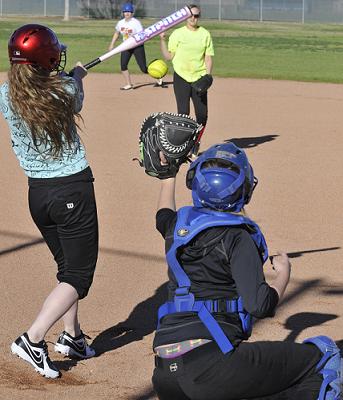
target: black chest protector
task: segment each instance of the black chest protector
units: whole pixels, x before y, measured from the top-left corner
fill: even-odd
[[[213,211],[209,209],[202,208],[198,208],[187,206],[178,210],[173,243],[166,256],[168,265],[176,279],[178,286],[175,291],[174,301],[169,301],[165,303],[159,308],[158,315],[159,325],[161,319],[168,314],[183,312],[195,312],[206,327],[224,354],[230,352],[233,348],[233,346],[212,314],[217,312],[238,313],[245,333],[250,334],[252,327],[252,320],[251,315],[244,310],[242,297],[232,300],[221,299],[217,300],[195,300],[194,294],[190,291],[191,285],[191,281],[180,264],[177,258],[178,249],[188,243],[198,234],[202,231],[211,227],[228,226],[248,226],[250,234],[256,245],[264,262],[268,257],[268,252],[266,243],[264,237],[257,224],[253,221],[245,216],[228,213]]]

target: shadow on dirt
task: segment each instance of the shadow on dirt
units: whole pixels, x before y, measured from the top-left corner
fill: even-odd
[[[157,324],[157,312],[160,305],[166,301],[167,297],[167,283],[163,283],[155,292],[154,295],[141,302],[132,310],[127,319],[103,331],[96,336],[91,345],[95,350],[98,357],[102,354],[119,348],[135,341],[141,340],[146,336],[154,332]],[[302,313],[290,317],[285,323],[285,327],[292,331],[286,340],[290,341],[294,340],[300,333],[303,330],[310,326],[320,325],[338,317],[334,314]],[[307,292],[324,284],[321,279],[314,279],[302,282],[294,289],[286,295],[279,305],[279,308],[285,307]],[[258,319],[255,323],[259,323]]]
[[[0,249],[0,256],[2,256],[10,253],[19,251],[30,247],[35,246],[44,242],[43,238],[32,237],[31,235],[27,235],[17,232],[12,232],[4,230],[0,230],[0,236],[11,237],[9,238],[20,239],[25,239],[25,242],[23,243],[18,244],[5,249]]]
[[[275,140],[275,139],[280,136],[276,134],[269,134],[271,135],[267,135],[256,137],[251,137],[235,138],[231,138],[227,140],[224,141],[227,142],[231,142],[235,144],[237,146],[241,148],[250,148],[255,147],[262,144]]]
[[[308,291],[313,290],[313,288],[320,286],[321,283],[322,285],[322,280],[320,279],[312,279],[314,280],[305,281],[301,283],[298,287],[286,295],[278,305],[278,309],[279,309],[284,306],[291,302],[300,296],[303,295]]]
[[[291,252],[287,253],[288,257],[291,258],[297,258],[302,256],[305,254],[320,252],[334,251],[335,250],[341,249],[341,247],[335,246],[336,247],[323,248],[306,250],[302,250],[297,252]],[[271,257],[273,257],[272,255]]]
[[[327,295],[343,295],[343,289],[339,288],[331,288],[333,289],[329,289],[323,290],[323,293]]]
[[[99,252],[104,253],[111,254],[116,256],[120,256],[124,257],[133,258],[146,261],[148,258],[149,262],[154,262],[161,263],[165,264],[165,256],[161,255],[152,254],[139,252],[125,250],[109,248],[105,247],[101,247]]]
[[[37,239],[29,242],[23,243],[19,245],[11,247],[7,249],[3,250],[0,251],[0,256],[2,256],[6,254],[14,252],[25,249],[26,248],[34,246],[38,244],[44,243],[44,240],[42,239]]]
[[[137,395],[128,397],[128,399],[126,400],[150,400],[157,399],[155,391],[154,391],[151,386],[150,388],[148,388],[143,392]]]
[[[168,88],[169,85],[173,85],[173,81],[169,81],[167,82],[163,82],[163,84],[161,85],[156,85],[156,83],[155,82],[143,83],[134,85],[133,88],[134,90],[137,89],[147,86],[152,86],[158,88],[156,89],[160,88],[165,89],[163,88]]]
[[[61,371],[68,371],[75,367],[80,360],[74,359],[67,359],[63,360],[54,360],[54,365]]]
[[[284,325],[286,329],[291,331],[287,337],[286,337],[285,341],[294,342],[301,332],[306,329],[312,327],[321,325],[327,322],[338,318],[338,315],[334,314],[324,314],[312,312],[302,312],[290,316],[286,321]]]
[[[124,346],[132,342],[141,340],[146,336],[152,333],[156,329],[157,321],[157,313],[158,307],[167,299],[167,283],[165,283],[156,290],[154,295],[138,304],[132,311],[126,320],[121,322],[116,325],[109,328],[102,332],[93,340],[92,345],[98,356],[104,353]]]

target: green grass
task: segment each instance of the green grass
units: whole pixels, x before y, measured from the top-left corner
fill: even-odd
[[[339,83],[343,82],[342,66],[343,62],[343,25],[333,24],[328,25],[320,24],[315,24],[240,22],[224,22],[202,21],[203,26],[210,30],[215,45],[214,75],[225,77],[236,77],[331,82]],[[34,22],[45,24],[55,30],[61,41],[68,45],[68,58],[67,69],[71,69],[77,60],[87,63],[108,51],[108,46],[112,37],[115,21],[105,20],[88,20],[76,19],[66,22],[59,18],[37,18]],[[12,31],[17,27],[29,21],[23,18],[1,18],[0,23],[0,70],[5,72],[8,68],[7,51],[7,41]],[[119,72],[119,54],[95,67],[90,71],[99,72]],[[161,58],[159,47],[159,38],[154,38],[145,44],[148,61],[157,58]],[[140,72],[136,64],[133,60],[129,66],[130,71],[134,73]],[[144,26],[148,26],[154,22],[153,20],[143,20]]]

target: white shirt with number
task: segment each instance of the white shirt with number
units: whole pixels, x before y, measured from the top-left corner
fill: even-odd
[[[139,20],[135,19],[137,18],[132,17],[131,19],[127,21],[124,19],[120,20],[116,25],[115,30],[121,34],[124,41],[130,37],[131,36],[143,30],[143,27]]]

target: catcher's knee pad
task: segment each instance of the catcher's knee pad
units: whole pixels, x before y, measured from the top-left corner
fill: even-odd
[[[315,368],[323,377],[323,381],[319,393],[318,400],[337,400],[341,399],[342,383],[342,358],[339,349],[333,340],[326,336],[317,336],[305,340],[304,343],[310,343],[316,345],[323,354],[323,356]]]

